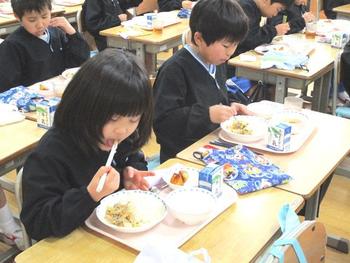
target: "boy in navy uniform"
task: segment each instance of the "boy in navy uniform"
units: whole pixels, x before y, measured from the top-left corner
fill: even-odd
[[[177,153],[219,127],[220,123],[237,114],[245,114],[249,112],[244,105],[235,103],[230,104],[225,86],[226,76],[225,62],[229,59],[235,50],[239,41],[243,39],[248,29],[248,20],[242,9],[235,0],[200,0],[193,8],[190,19],[191,43],[186,45],[163,64],[159,70],[154,84],[155,114],[153,126],[158,142],[161,146],[160,161],[163,162],[170,158],[174,157]]]
[[[50,0],[12,0],[11,2],[15,17],[21,22],[21,26],[14,32],[8,36],[0,46],[0,56],[1,60],[0,67],[0,93],[13,87],[21,85],[28,86],[61,74],[65,69],[80,66],[83,62],[89,58],[89,48],[84,39],[76,31],[64,17],[59,17],[51,18],[51,10],[52,8]]]

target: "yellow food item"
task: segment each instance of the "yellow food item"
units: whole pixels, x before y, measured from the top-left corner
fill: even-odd
[[[179,185],[183,186],[186,182],[187,181],[189,176],[187,172],[188,171],[182,170],[181,169],[178,173],[174,173],[171,178],[170,181],[170,183],[177,185]]]
[[[252,135],[253,132],[249,127],[248,123],[240,120],[234,120],[229,128],[232,133],[235,133],[243,135]]]
[[[125,204],[119,203],[116,204],[111,207],[107,207],[106,212],[105,218],[111,223],[117,226],[124,227],[138,227],[142,225],[142,221],[136,218],[134,206],[130,201]]]
[[[48,87],[46,85],[42,84],[40,84],[39,87],[40,90],[48,90]]]

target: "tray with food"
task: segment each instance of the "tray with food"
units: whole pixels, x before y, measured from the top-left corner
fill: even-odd
[[[199,171],[195,169],[187,167],[181,164],[176,164],[168,168],[156,171],[156,177],[172,180],[173,184],[168,181],[169,185],[179,183],[179,187],[168,187],[162,190],[158,193],[147,191],[135,190],[121,191],[113,194],[103,199],[100,204],[85,222],[86,226],[92,230],[114,240],[139,251],[148,243],[165,246],[179,247],[199,231],[230,206],[237,201],[237,194],[232,188],[224,184],[222,189],[222,193],[218,198],[210,191],[195,186],[191,183],[186,186],[186,182],[194,182],[198,180]],[[192,181],[192,176],[197,178]],[[172,177],[177,178],[173,182]]]
[[[293,110],[285,108],[281,105],[276,103],[259,102],[248,105],[248,109],[254,112],[260,116],[236,116],[226,121],[221,124],[221,130],[219,133],[219,138],[229,143],[240,144],[253,148],[276,153],[291,153],[297,151],[305,142],[308,139],[315,129],[315,125],[309,117],[306,110]],[[281,151],[272,149],[267,147],[268,127],[279,123],[283,123],[291,126],[290,145],[288,149]],[[266,107],[267,103],[272,107]],[[274,113],[272,109],[276,110]]]

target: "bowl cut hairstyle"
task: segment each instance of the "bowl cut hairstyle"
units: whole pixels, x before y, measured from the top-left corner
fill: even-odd
[[[146,143],[150,137],[151,133],[153,112],[153,102],[152,91],[147,74],[143,66],[139,63],[134,55],[126,51],[118,49],[106,49],[87,61],[75,75],[68,85],[63,94],[62,99],[56,111],[53,125],[71,137],[79,146],[87,154],[98,151],[98,143],[102,142],[103,136],[102,131],[105,124],[115,115],[129,117],[141,115],[141,118],[137,130],[126,139],[131,142],[130,153],[136,151]]]
[[[52,7],[51,0],[11,0],[11,5],[14,13],[21,19],[26,12],[30,12],[35,11],[39,13],[45,9],[46,7],[50,10],[52,10]]]
[[[192,34],[191,39],[192,43],[195,44],[194,37],[195,32],[200,32],[204,40],[208,46],[217,41],[224,39],[232,43],[239,42],[245,37],[248,30],[248,18],[239,4],[234,0],[200,0],[194,7],[191,14],[189,23]]]
[[[276,3],[281,3],[286,9],[292,5],[295,1],[296,0],[271,0],[271,4]]]

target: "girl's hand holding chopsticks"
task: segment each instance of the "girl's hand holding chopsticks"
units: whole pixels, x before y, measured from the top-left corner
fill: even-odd
[[[94,201],[98,202],[99,201],[104,197],[118,190],[120,183],[120,176],[119,172],[114,169],[113,167],[109,166],[102,166],[96,173],[93,178],[89,184],[87,188],[87,190]],[[102,190],[98,192],[96,189],[100,179],[104,174],[109,174],[106,177]]]

